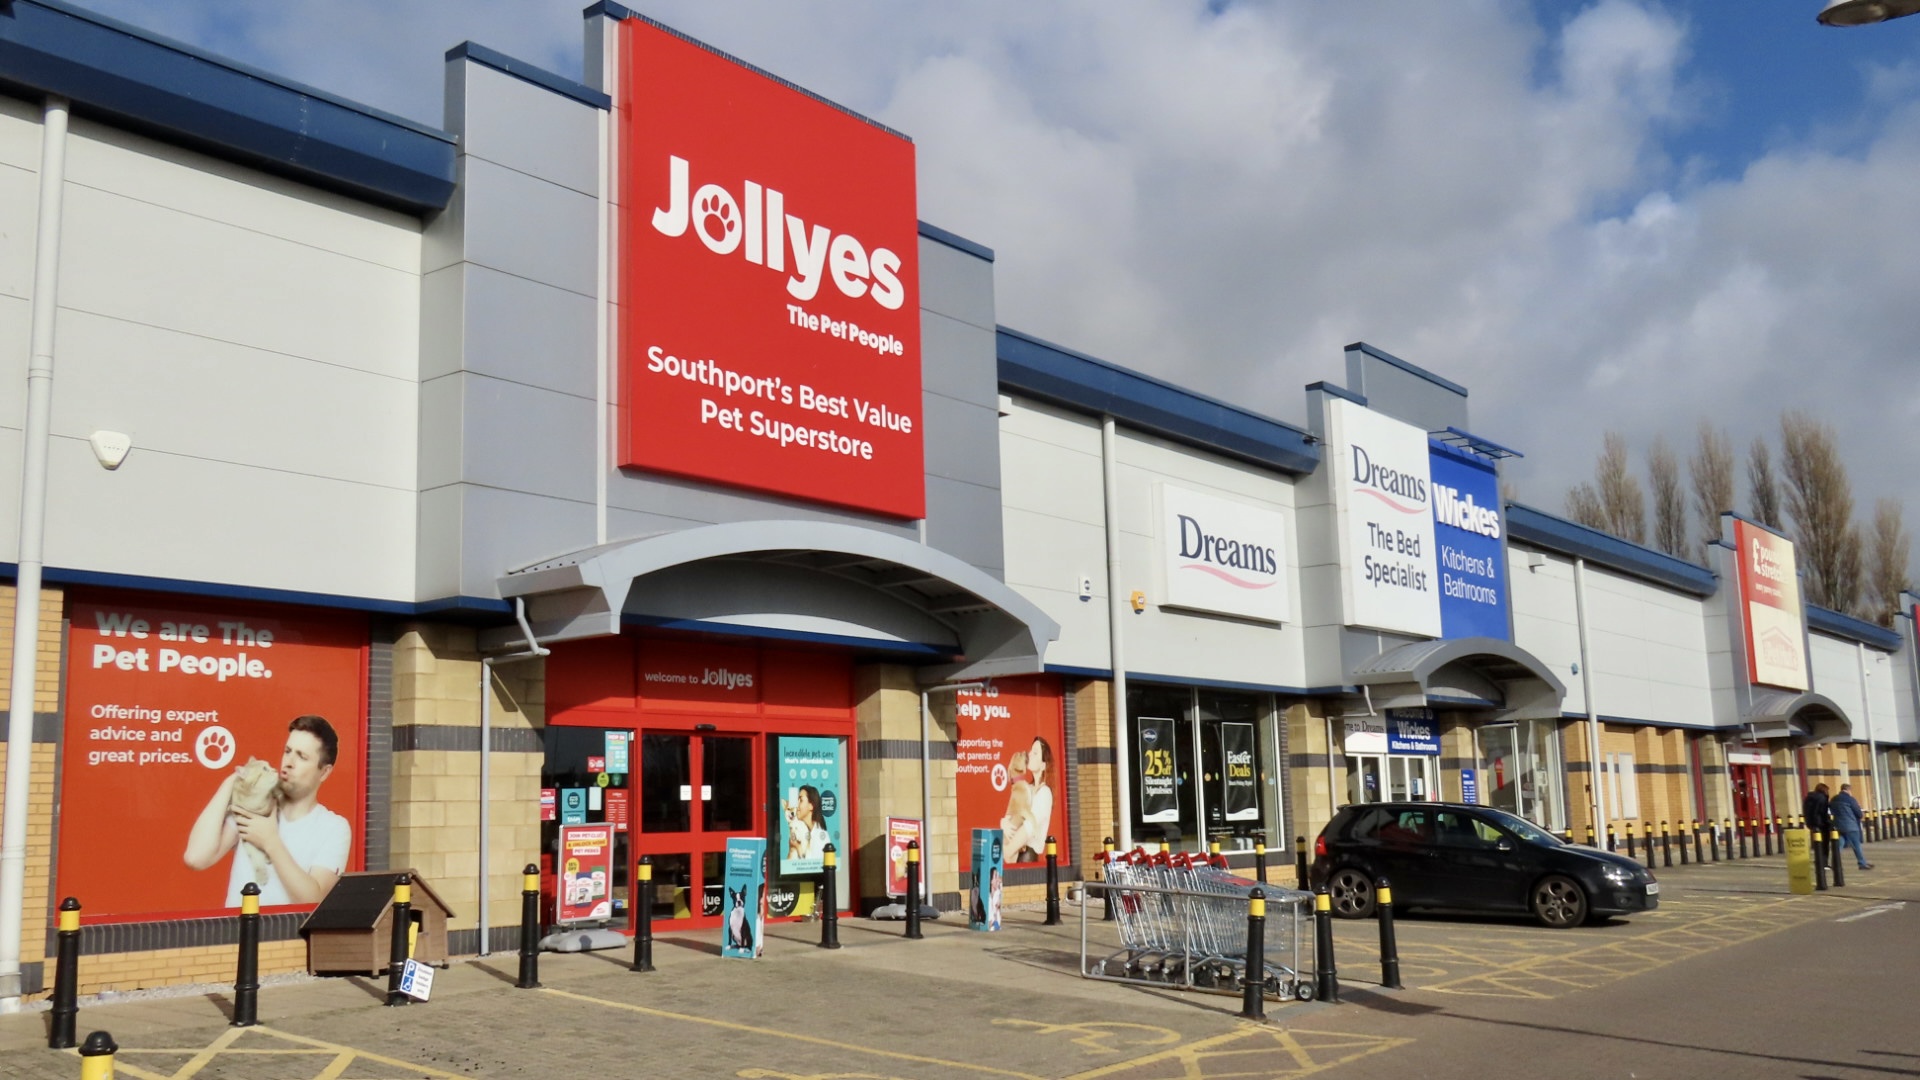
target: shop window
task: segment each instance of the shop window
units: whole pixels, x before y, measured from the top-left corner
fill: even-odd
[[[1611,753],[1605,755],[1607,774],[1607,792],[1610,798],[1609,812],[1611,820],[1638,820],[1639,814],[1635,757],[1632,753]]]
[[[1217,840],[1224,850],[1251,850],[1257,835],[1265,833],[1269,842],[1280,835],[1278,787],[1270,700],[1261,695],[1203,689],[1142,686],[1129,689],[1128,731],[1133,803],[1133,831],[1137,841],[1148,845],[1163,839],[1192,849]]]
[[[629,830],[632,819],[630,775],[626,772],[636,753],[650,763],[653,759],[630,745],[630,732],[619,729],[551,726],[544,731],[544,756],[541,775],[543,872],[552,875],[552,855],[557,851],[561,825],[605,823],[614,825],[611,896],[614,920],[627,917]],[[666,807],[642,806],[641,818],[669,812]],[[686,804],[675,802],[683,815]]]

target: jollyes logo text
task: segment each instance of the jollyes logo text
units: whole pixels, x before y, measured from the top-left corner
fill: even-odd
[[[739,196],[717,183],[704,183],[694,188],[690,161],[670,154],[667,205],[654,209],[651,220],[653,228],[666,237],[681,237],[691,230],[708,250],[723,257],[738,252],[750,263],[785,273],[789,248],[794,266],[786,284],[787,292],[799,301],[813,300],[825,278],[849,299],[867,296],[884,309],[899,310],[906,296],[898,276],[901,258],[887,247],[868,249],[856,238],[786,212],[783,193],[751,180],[743,180]]]

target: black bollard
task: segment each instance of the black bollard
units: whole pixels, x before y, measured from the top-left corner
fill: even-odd
[[[1739,858],[1744,859],[1749,858],[1748,843],[1750,828],[1750,823],[1743,818],[1736,823],[1736,832],[1738,837],[1739,851]]]
[[[1308,887],[1309,876],[1307,856],[1307,845],[1305,836],[1296,836],[1295,844],[1296,854],[1296,888],[1301,891],[1306,891]]]
[[[907,915],[904,934],[905,939],[922,940],[920,902],[921,853],[918,840],[909,840],[907,847],[906,886],[907,894],[906,901]]]
[[[114,1058],[118,1048],[111,1035],[103,1030],[90,1033],[79,1052],[81,1059],[81,1080],[114,1080]]]
[[[239,947],[231,1027],[257,1026],[258,972],[258,954],[260,939],[259,886],[250,880],[243,888],[239,930]]]
[[[393,890],[392,911],[392,930],[390,942],[388,988],[384,1005],[392,1007],[409,1005],[409,998],[400,990],[406,964],[410,951],[411,897],[411,874],[402,873],[396,878]]]
[[[1375,890],[1376,913],[1379,925],[1382,987],[1389,989],[1401,989],[1400,969],[1394,928],[1392,896],[1389,879],[1383,876],[1376,881]]]
[[[1690,854],[1687,841],[1686,822],[1680,822],[1677,832],[1676,843],[1679,853],[1681,866],[1687,866],[1690,862]]]
[[[52,1049],[68,1049],[76,1046],[77,995],[77,972],[80,947],[80,903],[72,896],[63,899],[59,907],[55,972],[48,1046]]]
[[[1655,851],[1655,832],[1651,821],[1642,822],[1644,840],[1645,862],[1649,869],[1657,866],[1657,859]]]
[[[1812,855],[1814,866],[1816,891],[1828,891],[1828,886],[1826,867],[1826,858],[1824,848],[1824,834],[1815,829],[1811,835]]]
[[[518,976],[515,987],[526,989],[539,988],[538,967],[540,877],[538,865],[529,863],[523,868],[523,883]]]
[[[1616,832],[1613,825],[1610,822],[1606,827],[1606,851],[1613,852],[1617,850]]]
[[[1315,928],[1316,934],[1315,957],[1316,995],[1321,1001],[1337,1003],[1340,999],[1334,950],[1330,897],[1326,887],[1322,886],[1315,893]]]
[[[1732,819],[1723,817],[1722,830],[1726,852],[1726,857],[1730,862],[1734,857],[1734,840]]]
[[[1059,891],[1057,843],[1055,837],[1048,835],[1045,844],[1046,872],[1046,914],[1043,925],[1052,926],[1061,924],[1061,904]]]
[[[1761,839],[1755,843],[1762,848],[1764,855],[1771,857],[1774,853],[1773,846],[1773,824],[1766,818],[1757,819],[1757,825],[1761,833]]]
[[[655,905],[655,886],[651,856],[641,856],[637,867],[639,891],[639,898],[636,910],[636,928],[632,971],[644,973],[655,971],[652,961],[653,936],[652,929],[653,909]]]
[[[1630,859],[1637,859],[1634,823],[1630,821],[1625,823],[1625,840],[1626,856]]]
[[[1585,844],[1589,847],[1596,847],[1596,833],[1593,824],[1588,824],[1585,828]]]
[[[837,850],[834,844],[828,843],[823,848],[823,866],[819,891],[820,899],[821,937],[817,947],[827,949],[841,949],[837,931]],[[917,907],[918,897],[909,895],[906,899],[909,905]]]
[[[1705,856],[1702,840],[1701,827],[1697,818],[1690,822],[1693,835],[1694,851],[1694,862],[1704,864],[1707,860]]]
[[[1671,836],[1668,822],[1664,820],[1661,822],[1660,839],[1661,852],[1663,868],[1671,868],[1674,864],[1671,843]]]
[[[1268,884],[1268,870],[1264,838],[1255,841],[1255,868],[1257,881],[1263,885]]]
[[[1832,865],[1832,883],[1835,888],[1845,887],[1844,850],[1840,842],[1840,835],[1836,829],[1828,833],[1828,852]]]
[[[1261,1021],[1266,1019],[1264,1011],[1265,971],[1264,954],[1265,892],[1257,887],[1249,893],[1243,993],[1243,1010],[1237,1015],[1247,1019]]]
[[[1110,880],[1110,867],[1114,858],[1115,844],[1113,837],[1107,835],[1103,842],[1104,849],[1101,861],[1101,868],[1103,907],[1103,921],[1112,922],[1115,918],[1112,891],[1107,885]]]

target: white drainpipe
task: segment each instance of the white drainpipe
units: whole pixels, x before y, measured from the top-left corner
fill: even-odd
[[[478,906],[479,956],[490,955],[488,907],[491,803],[490,799],[492,694],[493,671],[496,665],[548,656],[550,650],[539,644],[526,618],[524,598],[515,597],[515,615],[530,648],[523,651],[482,658],[480,746],[478,869]]]
[[[1594,697],[1585,597],[1585,564],[1583,558],[1575,558],[1574,575],[1578,640],[1582,685],[1588,728],[1591,803],[1594,817],[1595,845],[1604,850],[1608,819],[1606,815],[1605,786],[1598,717]]]
[[[1104,506],[1109,606],[1113,741],[1117,851],[1129,851],[1133,845],[1131,830],[1132,799],[1127,719],[1127,677],[1123,645],[1125,613],[1129,604],[1121,589],[1121,568],[1118,467],[1116,457],[1116,425],[1112,416],[1102,418],[1102,458],[1104,485]]]
[[[69,113],[67,99],[51,96],[44,102],[34,281],[33,287],[21,498],[4,803],[0,810],[0,1014],[20,1011],[22,987],[21,967],[27,828],[31,777],[33,717],[38,670],[38,647],[54,364],[54,349],[65,154]]]

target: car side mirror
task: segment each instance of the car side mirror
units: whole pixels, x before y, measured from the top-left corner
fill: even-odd
[[[1502,838],[1496,844],[1497,851],[1506,852],[1510,852],[1514,850],[1514,844],[1510,839]]]

